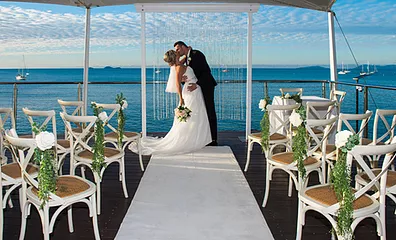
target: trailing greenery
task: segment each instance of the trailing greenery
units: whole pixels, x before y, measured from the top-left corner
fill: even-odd
[[[359,136],[355,134],[349,137],[347,143],[343,146],[339,148],[339,156],[331,173],[331,181],[338,200],[340,203],[340,207],[338,211],[337,218],[337,234],[340,236],[344,236],[344,239],[350,240],[353,239],[353,233],[351,228],[353,212],[353,201],[355,200],[353,191],[350,184],[351,182],[351,171],[347,164],[347,153],[355,146],[359,144]]]
[[[126,99],[123,95],[123,93],[121,93],[116,95],[116,103],[120,105],[120,109],[119,109],[117,118],[118,122],[118,145],[121,149],[124,135],[124,131],[126,116],[124,112],[124,108],[123,106]]]
[[[101,168],[106,167],[104,152],[104,125],[105,123],[100,119],[99,114],[103,111],[103,107],[97,107],[96,103],[91,103],[91,106],[93,110],[95,116],[97,116],[95,131],[95,141],[93,149],[93,156],[92,167],[93,171],[97,173],[100,177]]]
[[[42,209],[44,205],[48,202],[50,193],[56,191],[56,182],[58,177],[56,169],[57,163],[56,165],[56,160],[55,153],[53,149],[48,149],[43,151],[37,147],[36,147],[34,151],[34,160],[35,164],[39,165],[40,167],[38,175],[38,187],[39,189],[38,194],[39,198],[42,202],[40,208]],[[32,123],[32,130],[36,136],[41,132],[46,131],[46,126],[40,127],[36,123]]]
[[[264,112],[263,116],[260,122],[261,132],[261,144],[263,152],[268,151],[269,147],[270,133],[270,125],[269,114],[266,108],[271,102],[271,101],[268,95],[266,95],[264,99],[265,103],[264,101],[263,109],[262,109]]]

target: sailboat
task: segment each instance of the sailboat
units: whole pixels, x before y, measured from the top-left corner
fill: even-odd
[[[18,72],[16,76],[16,80],[26,80],[26,79],[29,74],[26,70],[26,65],[24,55],[23,56],[23,60],[24,68],[20,69],[18,69]]]
[[[342,67],[341,71],[338,72],[338,74],[342,74],[342,75],[350,73],[350,72],[347,67],[345,70],[344,65],[342,61]]]

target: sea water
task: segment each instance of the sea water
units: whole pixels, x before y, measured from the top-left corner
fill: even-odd
[[[66,101],[77,101],[77,84],[58,84],[66,82],[81,82],[83,78],[83,69],[30,69],[28,79],[23,82],[37,82],[41,84],[18,84],[17,89],[17,130],[21,133],[26,133],[30,131],[30,126],[21,109],[25,107],[34,110],[46,110],[53,109],[57,112],[62,111],[56,99],[62,99]],[[90,68],[89,73],[89,82],[98,84],[89,84],[88,102],[94,101],[101,103],[114,103],[116,95],[122,92],[127,99],[129,105],[127,110],[126,131],[141,131],[141,68]],[[291,83],[286,80],[330,80],[330,72],[328,68],[316,67],[309,67],[305,68],[253,68],[252,73],[253,82],[252,87],[252,130],[260,130],[260,121],[263,115],[258,106],[259,101],[264,95],[264,84],[258,80],[281,80],[285,82],[268,83],[268,92],[270,97],[280,95],[279,88],[284,87],[303,87],[305,96],[310,95],[322,96],[322,84],[317,82],[299,83]],[[237,72],[239,79],[246,79],[246,69],[238,69],[228,68],[227,73],[215,68],[211,70],[215,78],[220,81],[216,88],[216,110],[218,114],[218,131],[245,131],[246,117],[246,83],[229,83],[234,80]],[[156,74],[155,69],[147,68],[147,132],[167,132],[172,125],[173,117],[157,120],[154,115],[155,108],[154,101],[155,95],[160,93],[154,91],[152,79],[166,81],[169,73],[169,68],[162,68]],[[13,107],[13,100],[14,86],[10,84],[5,85],[1,83],[8,82],[18,83],[15,79],[16,69],[0,69],[0,103],[0,108]],[[396,87],[396,67],[394,66],[377,67],[378,72],[372,75],[359,80],[359,84],[375,85]],[[396,91],[371,88],[369,92],[369,109],[374,111],[378,108],[385,109],[396,109],[394,102]],[[356,86],[338,85],[337,89],[348,92],[342,105],[341,112],[348,113],[356,113]],[[347,75],[338,75],[339,82],[356,83],[352,78],[359,75],[359,67]],[[363,113],[363,92],[358,92],[359,101],[358,112]],[[57,125],[58,131],[64,131],[64,126],[57,113]],[[329,97],[329,85],[326,84],[325,97]],[[123,83],[129,84],[99,84],[108,82]],[[92,113],[92,109],[88,109],[88,114]],[[231,101],[226,104],[221,103],[225,101]],[[57,84],[48,84],[53,81]],[[236,91],[239,96],[234,96]]]

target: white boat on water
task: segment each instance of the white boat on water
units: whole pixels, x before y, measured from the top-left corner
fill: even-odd
[[[338,72],[338,74],[342,75],[350,73],[350,70],[349,72],[348,67],[346,68],[344,68],[344,65],[342,61],[342,67],[341,71]]]
[[[18,72],[15,78],[17,79],[15,80],[26,80],[28,75],[29,75],[29,74],[26,69],[26,67],[24,55],[23,56],[23,62],[24,68],[20,69],[18,69]]]

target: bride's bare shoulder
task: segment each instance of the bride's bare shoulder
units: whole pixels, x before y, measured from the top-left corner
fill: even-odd
[[[176,72],[183,74],[185,73],[187,67],[183,65],[177,65],[175,66]]]

